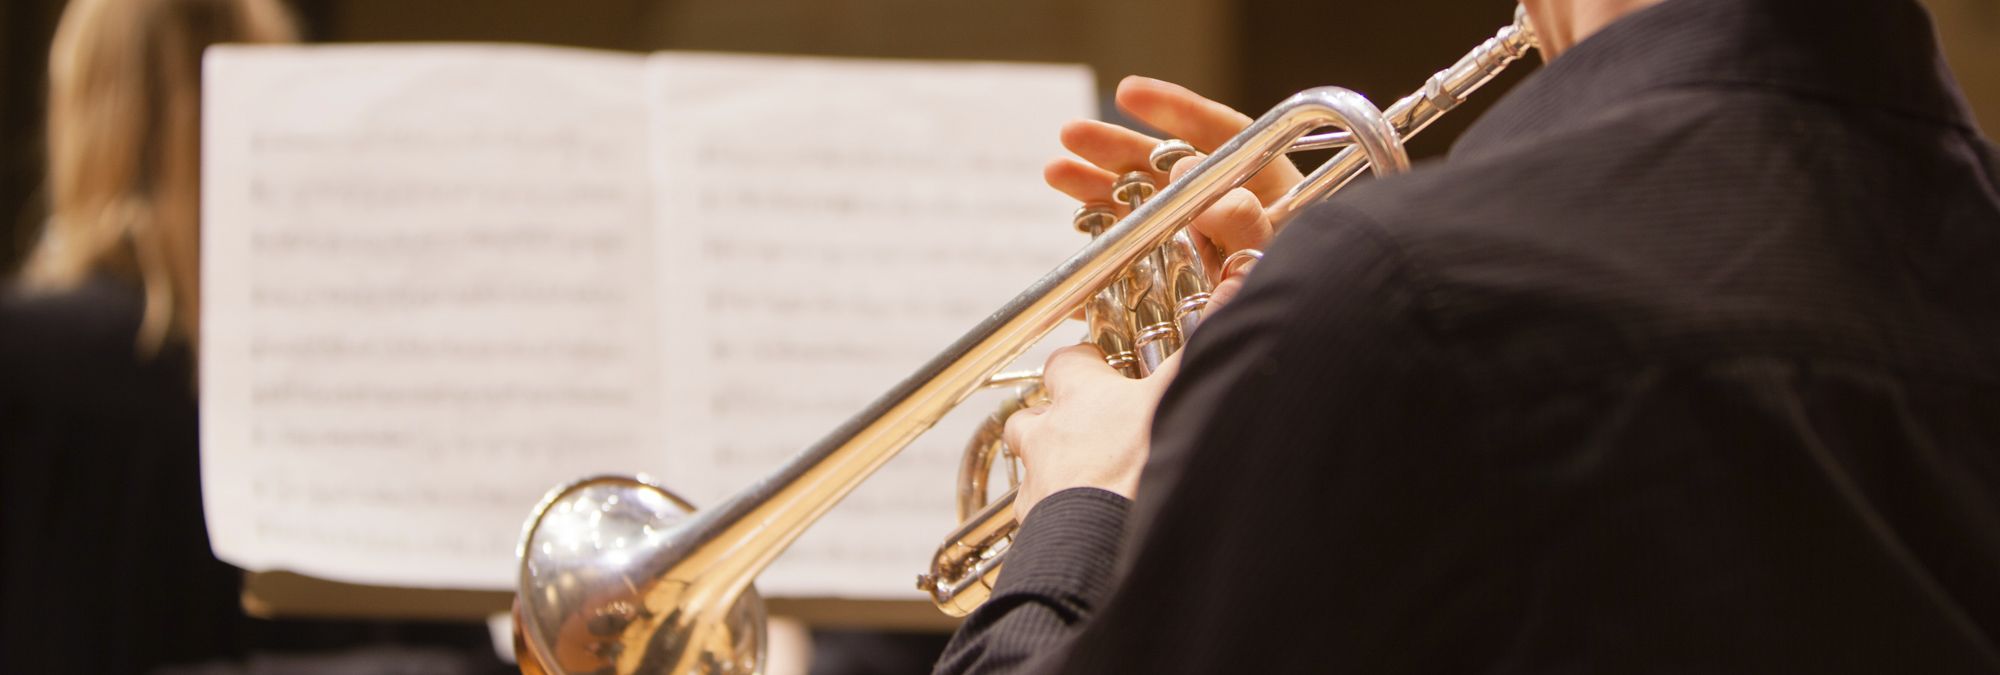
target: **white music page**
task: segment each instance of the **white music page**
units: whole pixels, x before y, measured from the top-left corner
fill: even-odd
[[[652,56],[648,70],[663,298],[701,320],[679,323],[665,335],[675,377],[667,382],[669,433],[698,455],[680,455],[662,480],[702,506],[750,485],[863,407],[1086,242],[1067,222],[1074,205],[1039,181],[1042,164],[1062,152],[1055,132],[1065,120],[1094,115],[1092,76],[1082,67],[663,53]],[[952,509],[957,462],[974,423],[991,412],[994,397],[981,397],[963,407],[892,461],[814,527],[757,582],[766,595],[918,598],[912,582],[955,521]],[[1081,329],[1052,336],[1054,341],[1075,341]],[[1023,360],[1039,367],[1045,349]]]
[[[640,57],[537,46],[220,47],[207,57],[204,154],[203,467],[211,535],[219,556],[244,567],[381,585],[511,589],[515,540],[531,507],[548,488],[591,473],[646,474],[699,505],[711,505],[757,482],[1084,244],[1066,222],[1072,205],[1038,180],[1063,121],[1093,113],[1090,74],[1079,67],[670,54]],[[768,595],[917,598],[911,582],[947,530],[957,457],[972,423],[990,410],[986,396],[907,450],[815,528],[758,583]]]
[[[204,487],[212,541],[218,556],[251,570],[284,569],[348,582],[431,587],[512,588],[515,544],[523,520],[544,491],[564,480],[593,472],[656,472],[669,465],[659,430],[659,374],[641,79],[643,57],[540,47],[448,46],[221,47],[206,60],[203,400]]]

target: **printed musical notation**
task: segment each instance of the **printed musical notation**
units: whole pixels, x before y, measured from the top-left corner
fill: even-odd
[[[637,58],[503,47],[221,48],[209,58],[205,257],[204,467],[213,542],[220,555],[254,569],[283,569],[361,583],[503,588],[513,579],[512,546],[522,520],[544,489],[592,471],[657,471],[661,461],[648,190]]]
[[[1073,206],[1037,181],[1042,164],[1060,150],[1053,133],[1065,119],[1089,115],[1089,76],[1069,67],[941,68],[933,65],[709,55],[663,55],[648,66],[654,148],[657,229],[682,246],[661,250],[662,261],[693,282],[682,290],[699,305],[700,324],[667,335],[672,353],[700,355],[698,388],[669,389],[669,414],[699,415],[704,436],[685,465],[705,476],[694,494],[706,504],[753,482],[854,413],[1083,244],[1062,220]],[[973,425],[990,411],[974,408],[957,412],[897,457],[800,540],[758,582],[766,594],[916,597],[909,576],[951,528],[954,466]]]
[[[1063,221],[1071,205],[1036,180],[1061,121],[1090,114],[1090,76],[1073,67],[937,64],[663,53],[642,57],[549,48],[471,46],[223,47],[209,57],[205,181],[204,467],[213,542],[222,557],[252,569],[282,569],[363,584],[511,588],[514,538],[534,501],[561,481],[593,473],[647,473],[701,506],[744,488],[840,422],[1084,243]],[[955,414],[834,511],[759,582],[768,595],[912,598],[908,577],[952,523],[950,479],[969,427],[987,410]]]

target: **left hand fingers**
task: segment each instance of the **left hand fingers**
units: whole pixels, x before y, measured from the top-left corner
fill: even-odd
[[[1030,456],[1025,450],[1029,447],[1028,439],[1033,436],[1037,428],[1046,417],[1051,404],[1043,403],[1014,412],[1006,418],[1002,431],[1002,441],[1007,447],[1012,449],[1012,453],[1022,464],[1024,468],[1028,468]]]
[[[1063,347],[1053,352],[1046,362],[1043,370],[1042,383],[1051,400],[1061,403],[1066,397],[1073,400],[1075,391],[1105,378],[1124,379],[1105,362],[1103,353],[1096,345],[1082,343]]]
[[[1065,347],[1052,354],[1044,368],[1042,384],[1054,401],[1050,404],[1029,409],[1009,416],[1002,437],[1022,460],[1026,472],[1015,501],[1016,517],[1022,517],[1045,496],[1072,487],[1098,487],[1129,497],[1134,495],[1148,445],[1148,428],[1158,395],[1147,382],[1127,379],[1104,363],[1100,350],[1088,344]]]

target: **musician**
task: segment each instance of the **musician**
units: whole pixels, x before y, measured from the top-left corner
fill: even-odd
[[[247,627],[239,605],[240,574],[210,553],[204,527],[199,481],[193,351],[197,321],[200,67],[202,48],[216,42],[279,42],[297,39],[289,13],[276,0],[74,0],[65,8],[50,55],[47,163],[50,217],[19,279],[0,292],[0,534],[0,671],[27,673],[135,673],[238,656]]]
[[[1026,517],[991,601],[969,618],[936,670],[942,673],[1542,672],[2000,672],[2000,263],[2000,157],[1979,137],[1915,0],[1528,0],[1546,64],[1463,135],[1447,161],[1351,189],[1270,237],[1258,207],[1299,177],[1280,167],[1196,225],[1225,248],[1268,248],[1237,297],[1200,328],[1179,365],[1145,382],[1120,379],[1089,346],[1065,349],[1046,364],[1054,404],[1011,421],[1007,434],[1028,465],[1018,508]],[[1247,120],[1170,84],[1131,79],[1118,98],[1135,117],[1212,149]],[[1148,138],[1079,122],[1063,138],[1086,161],[1051,164],[1049,182],[1083,199],[1100,199],[1115,173],[1140,168]]]
[[[200,486],[195,366],[198,336],[200,64],[204,48],[217,43],[295,42],[299,30],[282,0],[71,0],[65,7],[50,54],[47,168],[49,216],[20,276],[0,284],[0,673],[307,672],[492,672],[497,666],[485,625],[370,621],[252,620],[241,611],[241,572],[214,557],[206,535]]]

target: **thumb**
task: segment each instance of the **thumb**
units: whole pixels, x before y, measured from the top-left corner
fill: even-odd
[[[1246,277],[1242,274],[1235,274],[1225,279],[1210,290],[1211,294],[1207,308],[1209,312],[1218,311],[1229,304],[1240,292],[1244,285]]]

